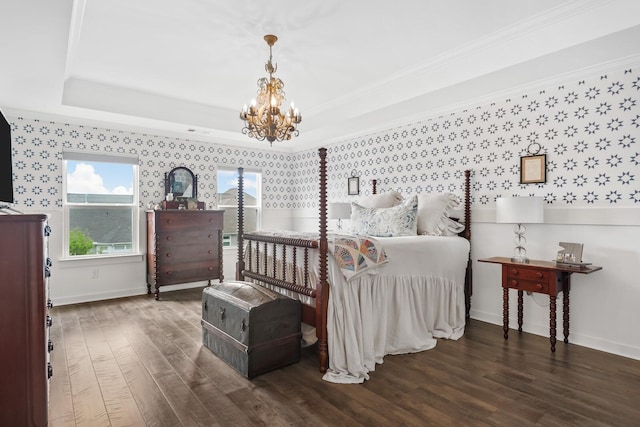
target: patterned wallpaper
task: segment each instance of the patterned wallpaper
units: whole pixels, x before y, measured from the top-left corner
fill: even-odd
[[[347,196],[347,177],[359,175],[361,194],[371,194],[371,178],[379,179],[379,190],[396,190],[403,194],[414,194],[422,192],[453,192],[461,195],[463,191],[463,170],[473,169],[473,203],[492,206],[498,196],[525,195],[543,196],[547,204],[566,206],[640,206],[640,105],[640,74],[631,69],[625,69],[545,88],[454,113],[339,142],[328,147],[329,201],[351,201],[355,196]],[[317,189],[317,149],[295,154],[293,207],[316,207]],[[536,153],[547,155],[547,182],[543,184],[519,184],[520,156]]]
[[[186,166],[198,175],[198,197],[210,208],[216,203],[216,165],[225,165],[261,168],[263,173],[263,186],[264,208],[286,208],[290,206],[289,196],[293,190],[289,186],[292,162],[290,154],[254,149],[248,149],[181,139],[64,123],[19,117],[10,119],[13,143],[13,167],[15,203],[16,209],[42,211],[62,208],[62,150],[78,150],[115,155],[119,154],[138,155],[140,168],[139,182],[140,186],[140,207],[146,207],[148,202],[157,203],[164,197],[164,173],[177,166]]]
[[[353,196],[346,196],[347,177],[360,176],[361,195],[371,193],[370,179],[377,178],[381,190],[394,189],[404,194],[423,192],[462,192],[463,170],[473,168],[474,203],[492,207],[496,197],[511,195],[542,195],[548,204],[567,206],[640,206],[640,105],[640,73],[631,69],[625,69],[545,88],[476,107],[379,132],[341,141],[328,147],[329,201],[353,200]],[[210,206],[216,201],[216,164],[262,168],[264,207],[297,209],[317,207],[317,149],[305,150],[294,154],[234,147],[226,145],[22,117],[10,118],[13,138],[15,205],[17,209],[43,211],[62,208],[62,149],[86,150],[111,154],[138,154],[140,161],[140,194],[141,208],[149,202],[158,202],[164,195],[163,174],[176,166],[185,166],[193,170],[199,177],[199,198]],[[519,185],[520,156],[527,154],[538,143],[541,153],[547,155],[547,183]]]

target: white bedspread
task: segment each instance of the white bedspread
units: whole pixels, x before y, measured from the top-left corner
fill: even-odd
[[[464,284],[465,270],[469,252],[469,242],[465,239],[457,237],[412,236],[408,237],[380,238],[389,259],[388,263],[365,275],[346,282],[340,273],[336,274],[336,264],[329,258],[329,274],[331,285],[328,311],[329,369],[323,378],[327,381],[341,383],[360,383],[369,378],[368,372],[375,370],[375,364],[382,364],[384,355],[417,352],[435,347],[437,338],[457,339],[463,335],[465,323]]]
[[[462,237],[426,236],[417,236],[377,238],[383,246],[389,261],[347,281],[333,256],[328,256],[330,288],[327,325],[328,333],[329,367],[323,378],[328,381],[338,383],[361,383],[370,377],[368,373],[375,370],[375,365],[383,363],[384,355],[409,353],[432,349],[436,344],[436,338],[458,339],[464,334],[465,322],[464,278],[470,247],[469,242]],[[313,269],[310,275],[310,283],[313,288],[317,279],[318,252],[314,250],[309,252],[309,264]],[[297,298],[308,304],[314,304],[313,299],[281,289],[275,289],[293,298]],[[303,283],[300,275],[297,283]],[[288,278],[294,272],[289,271]]]

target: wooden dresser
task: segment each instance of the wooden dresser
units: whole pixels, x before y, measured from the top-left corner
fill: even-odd
[[[147,287],[150,295],[152,285],[155,289],[155,298],[159,300],[159,290],[161,286],[200,281],[215,279],[223,280],[223,253],[222,248],[223,210],[158,210],[147,212]]]
[[[52,306],[49,296],[49,281],[51,261],[48,257],[47,237],[50,232],[46,215],[34,214],[24,215],[0,215],[0,290],[0,365],[3,371],[0,383],[0,426],[46,426],[48,422],[48,399],[49,379],[53,372],[48,354],[53,350],[53,344],[49,339],[49,327],[52,321],[48,311]]]

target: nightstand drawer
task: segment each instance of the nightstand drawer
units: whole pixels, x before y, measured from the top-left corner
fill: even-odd
[[[548,271],[537,269],[526,268],[510,266],[505,266],[507,275],[507,278],[511,279],[524,280],[548,281],[550,274]]]
[[[507,284],[509,288],[530,292],[547,293],[549,289],[547,281],[524,280],[517,278],[509,278]]]

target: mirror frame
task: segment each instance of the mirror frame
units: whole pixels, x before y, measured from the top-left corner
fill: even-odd
[[[175,181],[176,176],[178,172],[186,173],[187,175],[191,177],[192,187],[192,193],[191,198],[197,199],[197,176],[187,167],[180,166],[174,168],[169,172],[165,174],[165,195],[172,192],[174,193],[174,198],[183,197],[184,191],[179,195],[172,191]]]

